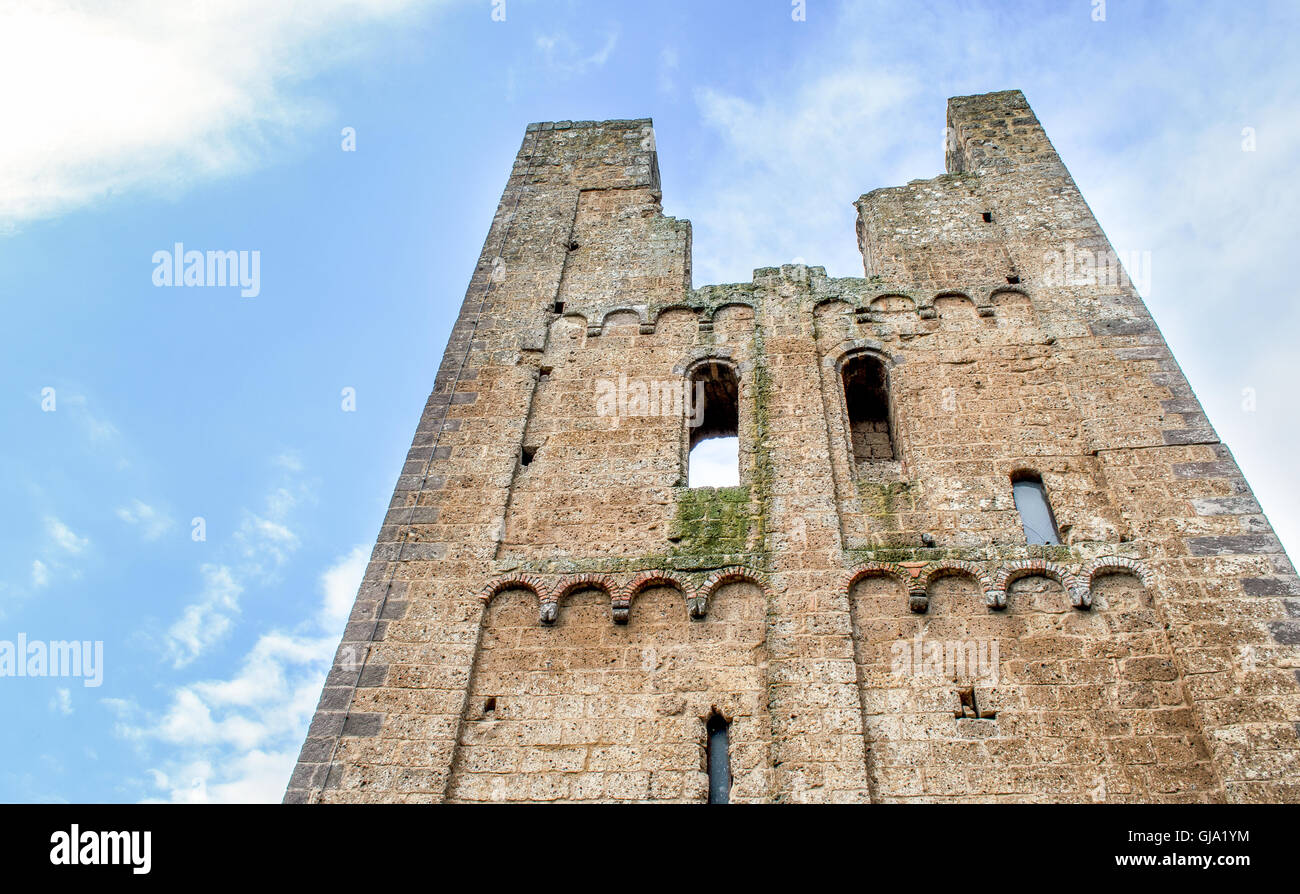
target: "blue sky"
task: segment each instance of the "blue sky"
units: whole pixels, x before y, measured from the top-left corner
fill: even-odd
[[[0,455],[0,639],[103,641],[103,685],[67,678],[1,678],[0,799],[11,801],[278,800],[525,124],[538,120],[654,117],[667,213],[694,221],[695,285],[748,280],[753,268],[801,259],[841,276],[861,275],[850,203],[865,191],[941,174],[945,98],[1014,87],[1024,91],[1118,250],[1152,252],[1148,303],[1220,434],[1232,448],[1285,543],[1300,547],[1300,488],[1290,459],[1300,413],[1291,262],[1297,239],[1300,67],[1295,3],[1157,3],[1111,0],[1097,22],[1092,0],[1033,3],[808,3],[801,22],[788,2],[505,2],[505,21],[493,21],[493,1],[325,0],[303,5],[248,0],[96,4],[31,0],[0,12],[0,77],[15,88],[0,93],[0,293],[5,309]],[[194,249],[259,251],[261,294],[244,299],[235,288],[155,288],[151,256],[179,241]],[[342,152],[342,128],[356,128],[356,152]],[[343,388],[355,389],[355,411],[343,410]]]

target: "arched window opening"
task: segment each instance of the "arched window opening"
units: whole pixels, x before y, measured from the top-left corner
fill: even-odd
[[[872,464],[895,459],[895,454],[890,423],[890,407],[887,370],[879,359],[870,355],[858,355],[843,365],[842,376],[850,430],[850,438],[855,469],[862,472]]]
[[[709,718],[706,725],[706,763],[709,781],[708,804],[728,804],[732,779],[729,760],[729,723],[715,711]]]
[[[1014,500],[1021,519],[1022,527],[1028,544],[1045,544],[1052,545],[1061,543],[1054,516],[1045,488],[1039,475],[1032,472],[1021,472],[1015,474],[1012,479]]]
[[[689,434],[688,487],[718,487],[735,486],[740,483],[739,466],[739,384],[734,368],[721,362],[707,362],[696,368],[690,379],[689,400],[690,412],[687,422]]]

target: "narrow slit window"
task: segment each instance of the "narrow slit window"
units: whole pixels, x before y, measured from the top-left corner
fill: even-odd
[[[1021,519],[1022,527],[1028,544],[1060,544],[1060,539],[1053,512],[1040,476],[1035,473],[1019,473],[1013,479],[1013,497]]]
[[[690,411],[686,421],[689,433],[689,449],[687,477],[689,487],[723,487],[739,485],[739,383],[734,370],[728,364],[712,362],[699,366],[691,377],[688,398]]]
[[[890,407],[887,370],[879,359],[868,354],[852,358],[844,365],[842,374],[855,470],[862,471],[872,464],[895,459],[895,454],[890,421]]]
[[[729,760],[729,723],[715,711],[709,718],[706,725],[706,763],[709,781],[708,804],[728,804],[732,779]]]

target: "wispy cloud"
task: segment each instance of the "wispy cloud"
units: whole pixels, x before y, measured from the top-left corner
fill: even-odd
[[[680,62],[678,52],[673,47],[666,47],[661,50],[659,58],[659,89],[665,93],[673,93],[676,89],[676,76]]]
[[[197,658],[212,644],[222,639],[230,628],[233,618],[239,611],[239,598],[243,590],[227,566],[206,564],[200,568],[204,584],[197,600],[184,609],[181,616],[166,632],[167,654],[176,668],[183,667]]]
[[[64,523],[56,517],[51,516],[46,518],[46,527],[47,533],[56,546],[65,552],[76,555],[82,553],[90,543],[89,539],[78,535],[74,532]]]
[[[323,105],[300,88],[303,81],[365,47],[365,28],[398,22],[407,14],[438,4],[436,0],[314,0],[308,16],[296,5],[256,0],[203,0],[191,3],[168,0],[121,0],[103,5],[64,0],[35,0],[0,7],[0,82],[23,87],[4,91],[0,112],[8,136],[0,144],[0,229],[60,212],[112,194],[140,188],[177,189],[196,179],[224,176],[256,165],[295,128],[320,119]]]
[[[352,601],[364,573],[367,551],[358,545],[319,575],[321,603],[314,617],[294,631],[272,631],[262,635],[241,662],[237,673],[229,678],[196,682],[174,689],[169,707],[159,716],[148,716],[130,701],[104,701],[119,714],[118,733],[134,741],[168,746],[170,755],[150,775],[159,800],[179,802],[230,802],[275,801],[280,799],[314,708]]]
[[[49,568],[39,559],[33,560],[31,571],[31,580],[33,588],[39,589],[48,586],[49,582]]]
[[[246,511],[229,544],[218,553],[218,560],[201,565],[202,588],[197,598],[186,607],[164,635],[164,652],[177,668],[189,664],[226,636],[239,612],[239,599],[245,589],[272,583],[278,579],[279,572],[300,545],[300,538],[290,526],[293,509],[314,498],[310,488],[296,475],[304,467],[296,461],[286,466],[283,455],[272,460],[272,465],[291,471],[282,476],[282,482],[268,492],[261,512]],[[131,515],[140,515],[138,506]]]
[[[147,541],[154,541],[158,539],[171,529],[174,523],[172,519],[164,513],[136,498],[130,506],[119,507],[116,511],[117,517],[128,524],[140,527],[143,539]]]
[[[272,578],[278,569],[286,563],[289,557],[299,547],[299,537],[289,526],[289,515],[307,492],[300,487],[296,493],[285,487],[275,488],[267,497],[264,510],[260,513],[246,512],[234,537],[241,552],[240,575],[264,580]]]
[[[539,35],[535,42],[537,48],[542,53],[545,64],[552,69],[565,74],[583,74],[593,69],[602,68],[609,60],[618,45],[619,33],[616,29],[608,33],[602,45],[590,53],[583,49],[566,33]]]
[[[698,283],[748,281],[754,268],[789,262],[800,255],[838,275],[861,275],[861,261],[856,252],[852,203],[873,179],[915,176],[925,170],[919,158],[924,149],[939,145],[939,127],[926,130],[908,108],[919,92],[919,82],[905,74],[870,69],[852,72],[829,71],[749,98],[710,88],[697,88],[695,97],[703,123],[719,135],[718,164],[708,174],[708,207],[685,209],[697,230],[695,265]]]
[[[92,447],[102,447],[119,439],[120,432],[113,422],[91,409],[90,400],[84,393],[59,387],[56,391],[56,412],[65,412],[71,407],[73,417],[81,428],[87,440]],[[3,220],[2,210],[0,210],[0,226]],[[3,189],[3,180],[0,178],[0,189]]]
[[[61,687],[56,689],[55,694],[51,700],[49,707],[51,712],[67,716],[73,713],[73,709],[70,689]]]

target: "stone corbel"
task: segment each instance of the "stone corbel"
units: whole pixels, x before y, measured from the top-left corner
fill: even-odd
[[[615,624],[627,624],[630,617],[630,607],[631,599],[625,596],[614,596],[611,601],[612,616]]]
[[[558,600],[552,599],[543,599],[539,605],[539,622],[543,625],[549,626],[554,624],[558,617]]]

